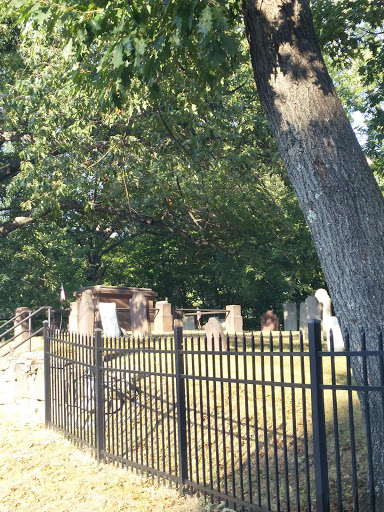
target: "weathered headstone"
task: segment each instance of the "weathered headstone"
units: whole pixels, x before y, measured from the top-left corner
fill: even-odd
[[[323,338],[327,340],[327,332],[326,323],[328,318],[332,316],[332,304],[331,299],[328,293],[325,289],[320,288],[315,292],[315,296],[322,305],[322,316],[323,334]]]
[[[284,330],[287,331],[297,331],[298,326],[297,311],[297,304],[295,303],[285,303],[284,305],[283,303],[284,315]]]
[[[308,296],[304,303],[301,303],[300,308],[300,328],[303,332],[304,339],[308,339],[308,320],[313,319],[317,319],[321,321],[322,319],[322,305],[315,296]]]
[[[69,332],[74,332],[74,333],[78,332],[79,314],[79,302],[71,302],[70,305],[70,311],[68,323],[68,328]]]
[[[196,328],[195,321],[195,317],[193,316],[185,316],[183,319],[183,329],[186,330],[195,330]]]
[[[332,329],[333,337],[333,351],[338,352],[344,351],[344,342],[342,334],[339,323],[337,317],[333,316],[329,316],[324,320],[326,333],[327,333],[327,346],[328,350],[331,350],[330,336],[330,332]]]
[[[88,336],[92,336],[94,331],[94,314],[95,309],[92,297],[92,292],[89,290],[85,290],[81,296],[79,307],[78,324],[78,329],[80,334]]]
[[[227,314],[225,324],[227,333],[231,335],[234,334],[238,334],[243,332],[243,318],[241,312],[241,305],[227,305],[226,308]]]
[[[207,345],[209,350],[227,350],[226,339],[224,335],[224,331],[220,322],[215,318],[209,318],[208,322],[204,325],[204,329],[206,333],[207,341]],[[221,344],[219,343],[221,338]]]
[[[116,303],[107,303],[99,302],[99,311],[101,319],[102,327],[103,332],[105,337],[120,337],[120,329],[117,317]]]
[[[144,335],[150,333],[150,326],[148,321],[149,315],[147,298],[141,292],[137,292],[133,294],[130,302],[131,324],[131,329],[134,334],[140,335]]]
[[[261,330],[272,331],[278,331],[279,329],[279,321],[277,315],[271,310],[269,310],[261,316]]]
[[[157,301],[156,304],[156,310],[154,320],[154,331],[158,333],[171,332],[173,328],[173,320],[171,308],[171,304],[166,301]]]

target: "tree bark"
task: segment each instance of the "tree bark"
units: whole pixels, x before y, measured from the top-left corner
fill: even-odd
[[[384,205],[383,196],[339,100],[321,55],[314,28],[308,0],[243,0],[244,16],[253,68],[259,97],[273,130],[282,157],[316,247],[336,312],[343,329],[348,327],[351,335],[351,350],[360,350],[360,328],[367,329],[367,345],[369,349],[377,349],[376,329],[384,324]],[[384,510],[384,459],[383,455],[384,437],[381,405],[373,397],[371,404],[375,478],[378,488],[379,510]],[[370,385],[380,384],[379,366],[370,364],[368,378]],[[355,364],[354,371],[357,382],[362,383],[362,366]]]

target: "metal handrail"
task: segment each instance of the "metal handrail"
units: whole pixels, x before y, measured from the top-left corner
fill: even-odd
[[[3,337],[10,332],[14,330],[14,328],[19,326],[27,320],[31,319],[34,316],[43,310],[48,310],[49,314],[48,315],[49,326],[50,324],[50,316],[51,306],[44,306],[42,307],[41,307],[37,310],[21,320],[21,321],[16,324],[14,324],[11,328],[4,332],[0,334],[0,338]],[[4,326],[17,318],[23,314],[23,312],[22,312],[17,315],[16,315],[7,322],[0,327],[0,331]]]
[[[9,349],[3,354],[1,354],[2,357],[6,356],[15,350],[38,334],[39,334],[43,331],[43,327],[41,327],[27,338],[19,343],[15,346]],[[14,336],[3,345],[0,348],[2,348],[8,343],[13,340],[21,334],[16,335],[18,336]]]
[[[0,332],[3,328],[3,327],[12,322],[17,318],[23,314],[23,312],[18,313],[20,314],[15,315],[10,319],[0,326]]]
[[[10,339],[0,342],[0,350],[13,341],[18,337],[26,332],[31,332],[31,320],[34,316],[43,311],[48,311],[48,325],[51,326],[51,306],[43,306],[38,309],[27,316],[20,321],[15,324],[4,332],[0,334],[0,341],[6,335],[13,331],[17,327],[21,325],[26,321],[29,321],[29,327],[28,331],[25,330],[22,332],[12,336]],[[18,348],[22,345],[29,341],[30,343],[30,349],[31,347],[31,338],[42,332],[43,328],[39,328],[38,330],[31,334],[25,339],[20,342],[15,346],[11,348],[6,352],[0,355],[2,357],[7,355],[12,352]],[[20,317],[25,312],[21,312],[13,317],[7,322],[0,327],[1,332],[1,328]]]

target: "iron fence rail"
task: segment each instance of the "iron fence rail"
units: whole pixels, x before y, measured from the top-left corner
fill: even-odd
[[[294,511],[358,510],[367,488],[371,510],[375,510],[375,481],[370,424],[372,412],[370,400],[363,400],[362,410],[357,397],[379,395],[384,410],[384,372],[382,336],[379,340],[379,350],[367,351],[363,343],[361,352],[350,351],[348,335],[345,340],[345,353],[334,352],[331,339],[331,349],[323,352],[320,324],[312,320],[309,326],[310,344],[295,335],[226,337],[228,350],[209,351],[206,337],[183,336],[182,328],[176,328],[173,336],[104,338],[98,329],[91,338],[45,329],[45,364],[46,424],[64,431],[72,438],[93,448],[97,458],[116,462],[175,484],[184,492],[198,493],[213,502],[221,502],[237,510],[262,511]],[[363,385],[357,385],[353,378],[351,360],[358,357],[363,359]],[[375,358],[380,368],[380,382],[368,383],[369,358]]]

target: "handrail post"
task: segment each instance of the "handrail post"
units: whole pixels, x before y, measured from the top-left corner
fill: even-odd
[[[29,345],[29,352],[33,351],[32,350],[32,319],[30,315],[28,323],[28,327]]]
[[[45,408],[45,426],[47,427],[51,421],[51,388],[50,365],[50,344],[49,329],[48,322],[44,320],[43,325],[44,351],[44,386]]]
[[[322,349],[321,345],[322,341],[321,323],[319,319],[308,320],[309,353],[310,361],[311,389],[312,415],[313,443],[316,490],[316,508],[317,512],[329,512],[330,508],[327,453],[326,432],[324,401],[324,392],[322,388],[323,380],[322,358],[318,354]]]
[[[104,386],[103,363],[103,348],[102,329],[95,329],[94,333],[95,381],[95,422],[96,444],[96,456],[98,461],[102,460],[105,447],[105,425]]]
[[[183,327],[175,327],[174,330],[175,355],[176,379],[177,420],[178,436],[178,451],[179,471],[180,489],[182,494],[184,484],[188,477],[188,471],[187,456],[188,451],[186,425],[186,408],[185,385],[185,380],[182,376],[184,373],[184,357],[182,352],[183,348]]]

